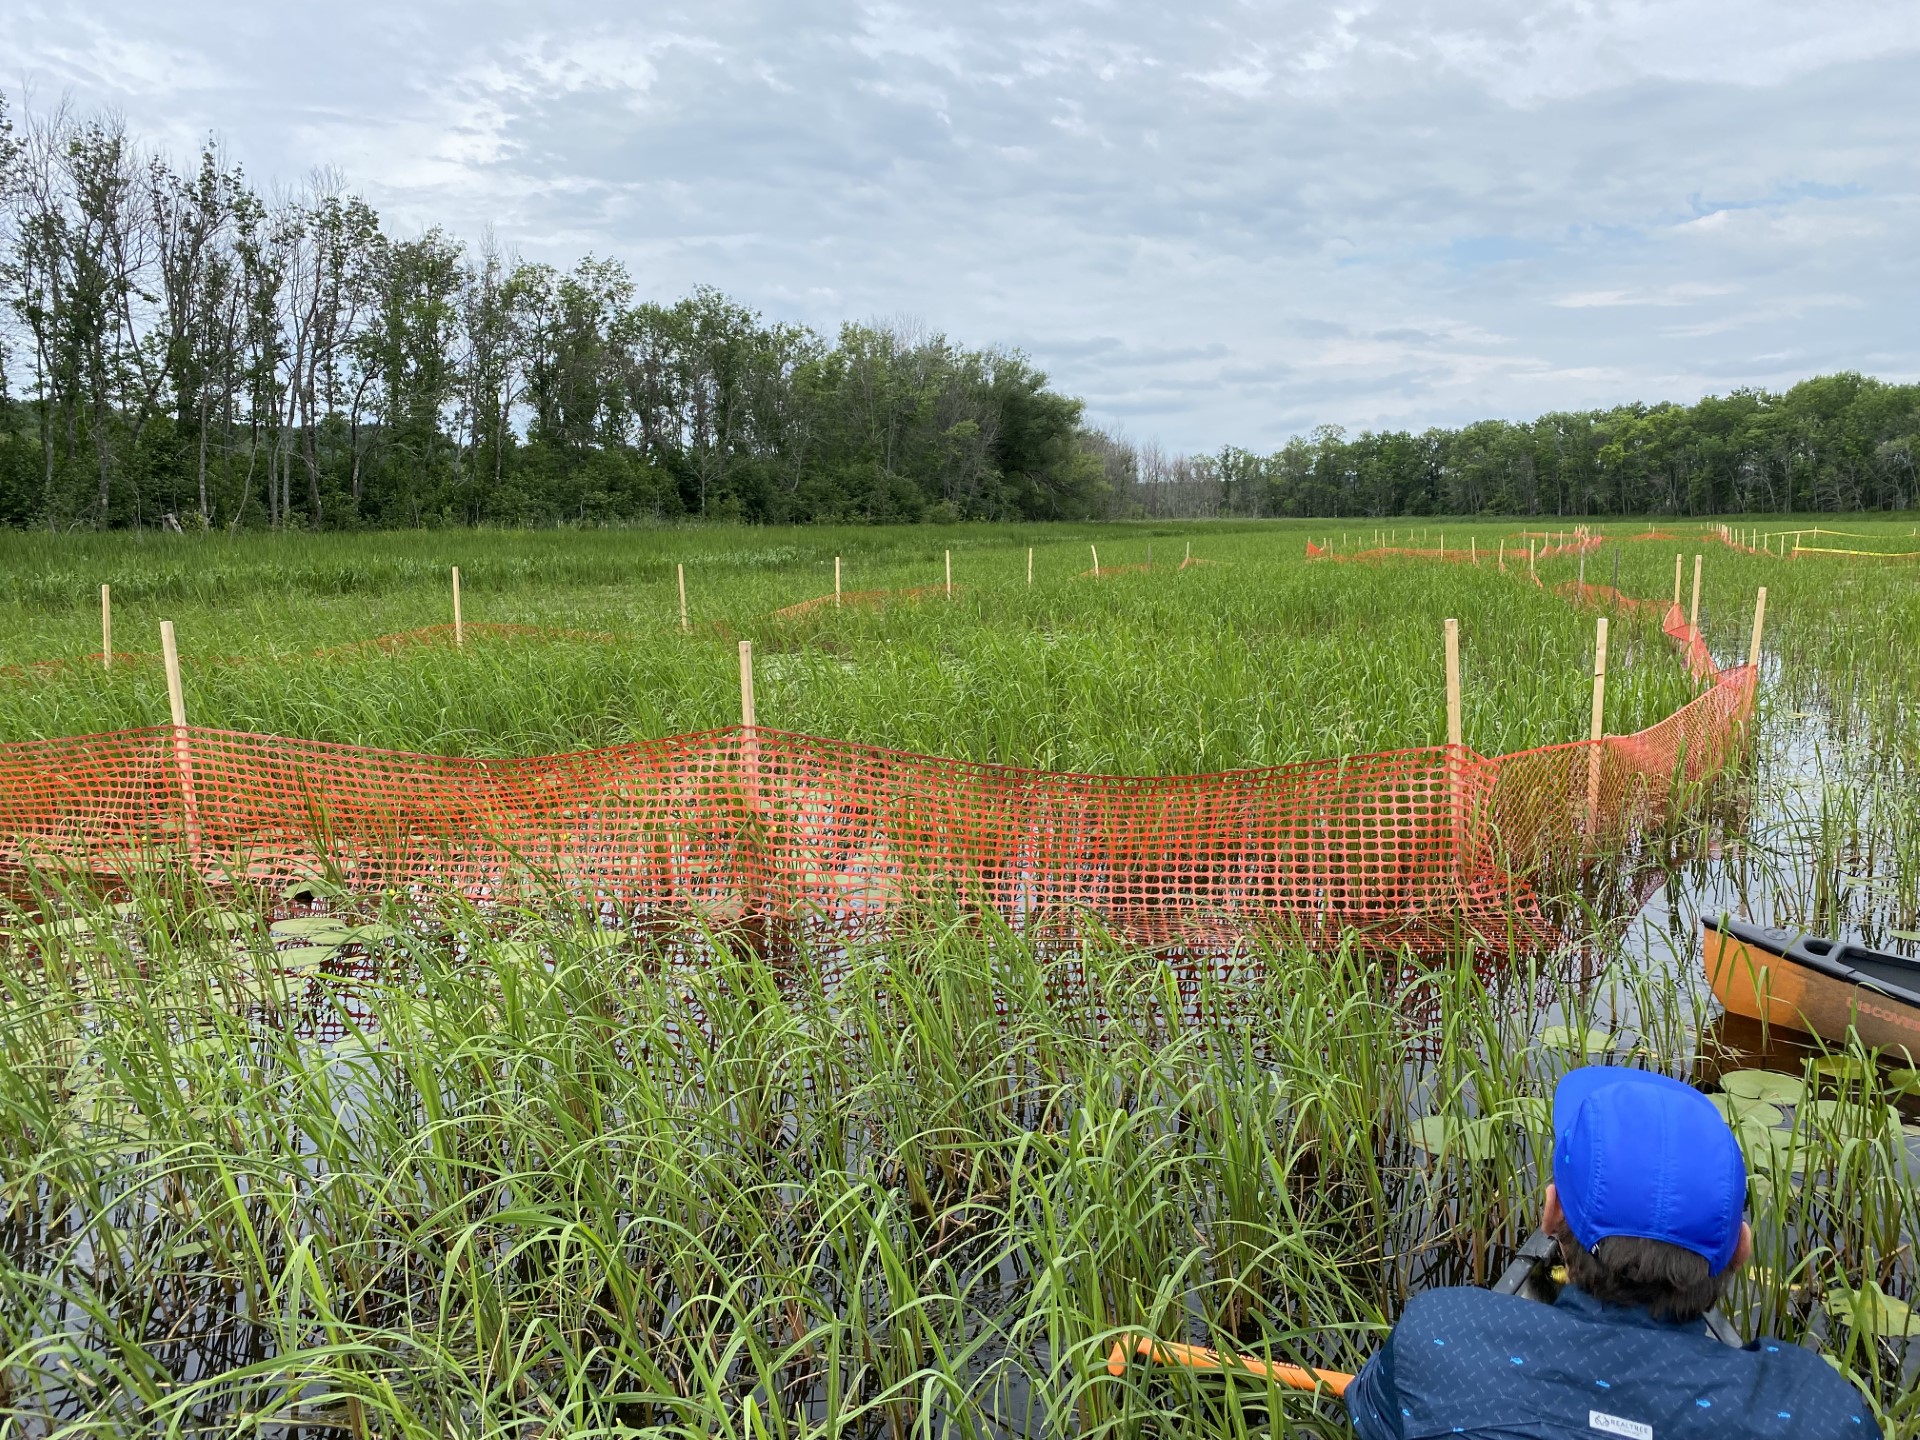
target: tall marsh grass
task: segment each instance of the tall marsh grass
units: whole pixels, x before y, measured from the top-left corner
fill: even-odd
[[[0,1266],[0,1402],[18,1434],[290,1434],[302,1424],[351,1435],[1228,1435],[1341,1428],[1338,1409],[1243,1382],[1103,1366],[1116,1336],[1144,1332],[1334,1368],[1355,1369],[1413,1288],[1488,1281],[1534,1224],[1552,1081],[1593,1047],[1621,1060],[1710,1080],[1714,1056],[1671,986],[1618,969],[1592,980],[1459,965],[1422,973],[1354,956],[1265,951],[1191,968],[1127,951],[1095,932],[1053,953],[954,915],[931,914],[881,948],[812,955],[781,971],[719,936],[640,942],[559,915],[390,914],[395,936],[352,964],[278,975],[257,919],[157,887],[12,955],[0,981],[0,1181],[7,1202]],[[1816,1299],[1832,1287],[1909,1281],[1914,1200],[1904,1137],[1871,1066],[1841,1077],[1838,1101],[1767,1138],[1794,1158],[1755,1172],[1760,1270],[1735,1295],[1738,1318],[1821,1340],[1905,1427],[1915,1420],[1896,1347],[1833,1323]],[[1582,1038],[1609,1007],[1637,1018],[1598,1042]]]

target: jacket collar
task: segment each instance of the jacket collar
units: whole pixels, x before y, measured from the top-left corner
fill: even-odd
[[[1611,1305],[1604,1303],[1576,1286],[1569,1284],[1562,1287],[1555,1302],[1556,1307],[1572,1312],[1581,1318],[1602,1323],[1654,1330],[1691,1332],[1704,1329],[1704,1321],[1681,1321],[1656,1318],[1647,1307]]]

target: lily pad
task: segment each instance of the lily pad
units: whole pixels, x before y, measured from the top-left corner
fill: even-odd
[[[1827,1078],[1859,1080],[1872,1076],[1875,1068],[1872,1063],[1861,1057],[1848,1054],[1835,1054],[1816,1057],[1807,1062],[1807,1069],[1814,1075]]]
[[[1843,1133],[1876,1132],[1883,1128],[1900,1125],[1898,1107],[1868,1105],[1846,1100],[1825,1098],[1806,1101],[1801,1108],[1810,1117],[1810,1121]]]
[[[274,963],[284,971],[291,971],[316,968],[337,954],[340,946],[327,944],[314,944],[287,948],[279,951],[273,957]]]
[[[1415,1121],[1412,1130],[1412,1139],[1418,1148],[1437,1158],[1455,1155],[1470,1161],[1482,1161],[1491,1158],[1493,1130],[1492,1122],[1485,1118],[1461,1119],[1440,1115],[1428,1115]]]
[[[317,943],[321,937],[338,937],[342,943],[354,933],[354,927],[348,922],[333,916],[318,915],[298,917],[274,921],[269,930],[274,939],[303,939]]]
[[[93,917],[83,915],[23,925],[18,933],[21,937],[39,944],[80,938],[91,933],[94,927]]]
[[[1920,1331],[1920,1321],[1909,1302],[1887,1294],[1875,1281],[1868,1280],[1858,1291],[1835,1285],[1823,1296],[1823,1307],[1832,1319],[1847,1324],[1857,1332],[1878,1337],[1906,1337]]]
[[[1590,1055],[1608,1053],[1614,1048],[1615,1040],[1611,1034],[1595,1028],[1578,1029],[1563,1025],[1552,1025],[1544,1028],[1535,1039],[1540,1048],[1565,1051]]]
[[[1731,1126],[1745,1121],[1769,1128],[1782,1124],[1784,1113],[1780,1107],[1766,1100],[1751,1099],[1723,1093],[1710,1096],[1711,1101]]]
[[[505,940],[496,942],[489,947],[496,958],[503,961],[538,964],[545,960],[545,952],[541,943],[533,940]]]
[[[1508,1119],[1530,1133],[1545,1133],[1551,1128],[1551,1103],[1547,1098],[1536,1096],[1521,1096],[1510,1100],[1503,1111]]]
[[[1734,1126],[1734,1132],[1752,1170],[1791,1175],[1803,1173],[1807,1162],[1806,1146],[1794,1145],[1792,1131],[1767,1127],[1751,1121],[1742,1121]]]
[[[1743,1069],[1724,1073],[1719,1077],[1723,1091],[1739,1099],[1762,1100],[1778,1105],[1792,1105],[1800,1103],[1806,1096],[1807,1084],[1798,1077],[1761,1069]]]

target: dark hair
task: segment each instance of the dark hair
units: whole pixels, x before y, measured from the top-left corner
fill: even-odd
[[[1622,1236],[1605,1238],[1591,1252],[1565,1228],[1557,1237],[1569,1282],[1605,1304],[1648,1308],[1656,1318],[1685,1322],[1696,1321],[1720,1302],[1733,1267],[1713,1275],[1706,1259],[1689,1249],[1650,1239]]]

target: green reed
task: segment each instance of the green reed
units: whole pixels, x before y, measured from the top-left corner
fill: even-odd
[[[1355,954],[1254,950],[1221,969],[1140,953],[1095,930],[1051,948],[957,914],[928,914],[881,946],[832,946],[777,968],[725,936],[628,937],[552,914],[392,913],[398,937],[340,973],[276,975],[260,923],[178,883],[154,882],[75,944],[16,945],[0,981],[0,1179],[8,1205],[0,1263],[0,1368],[7,1416],[32,1433],[273,1433],[298,1421],[349,1433],[797,1435],[1338,1433],[1338,1408],[1250,1383],[1104,1364],[1114,1339],[1142,1332],[1334,1368],[1355,1369],[1412,1288],[1489,1280],[1534,1223],[1546,1150],[1544,1096],[1581,1050],[1540,1041],[1542,1019],[1633,1015],[1605,1044],[1610,1057],[1710,1081],[1716,1061],[1683,992],[1642,971],[1505,973],[1384,966]],[[1827,1346],[1909,1428],[1914,1421],[1896,1346],[1849,1335],[1807,1297],[1872,1278],[1906,1293],[1914,1215],[1905,1145],[1870,1069],[1785,1131],[1800,1170],[1755,1169],[1760,1269],[1735,1292],[1736,1316]]]

